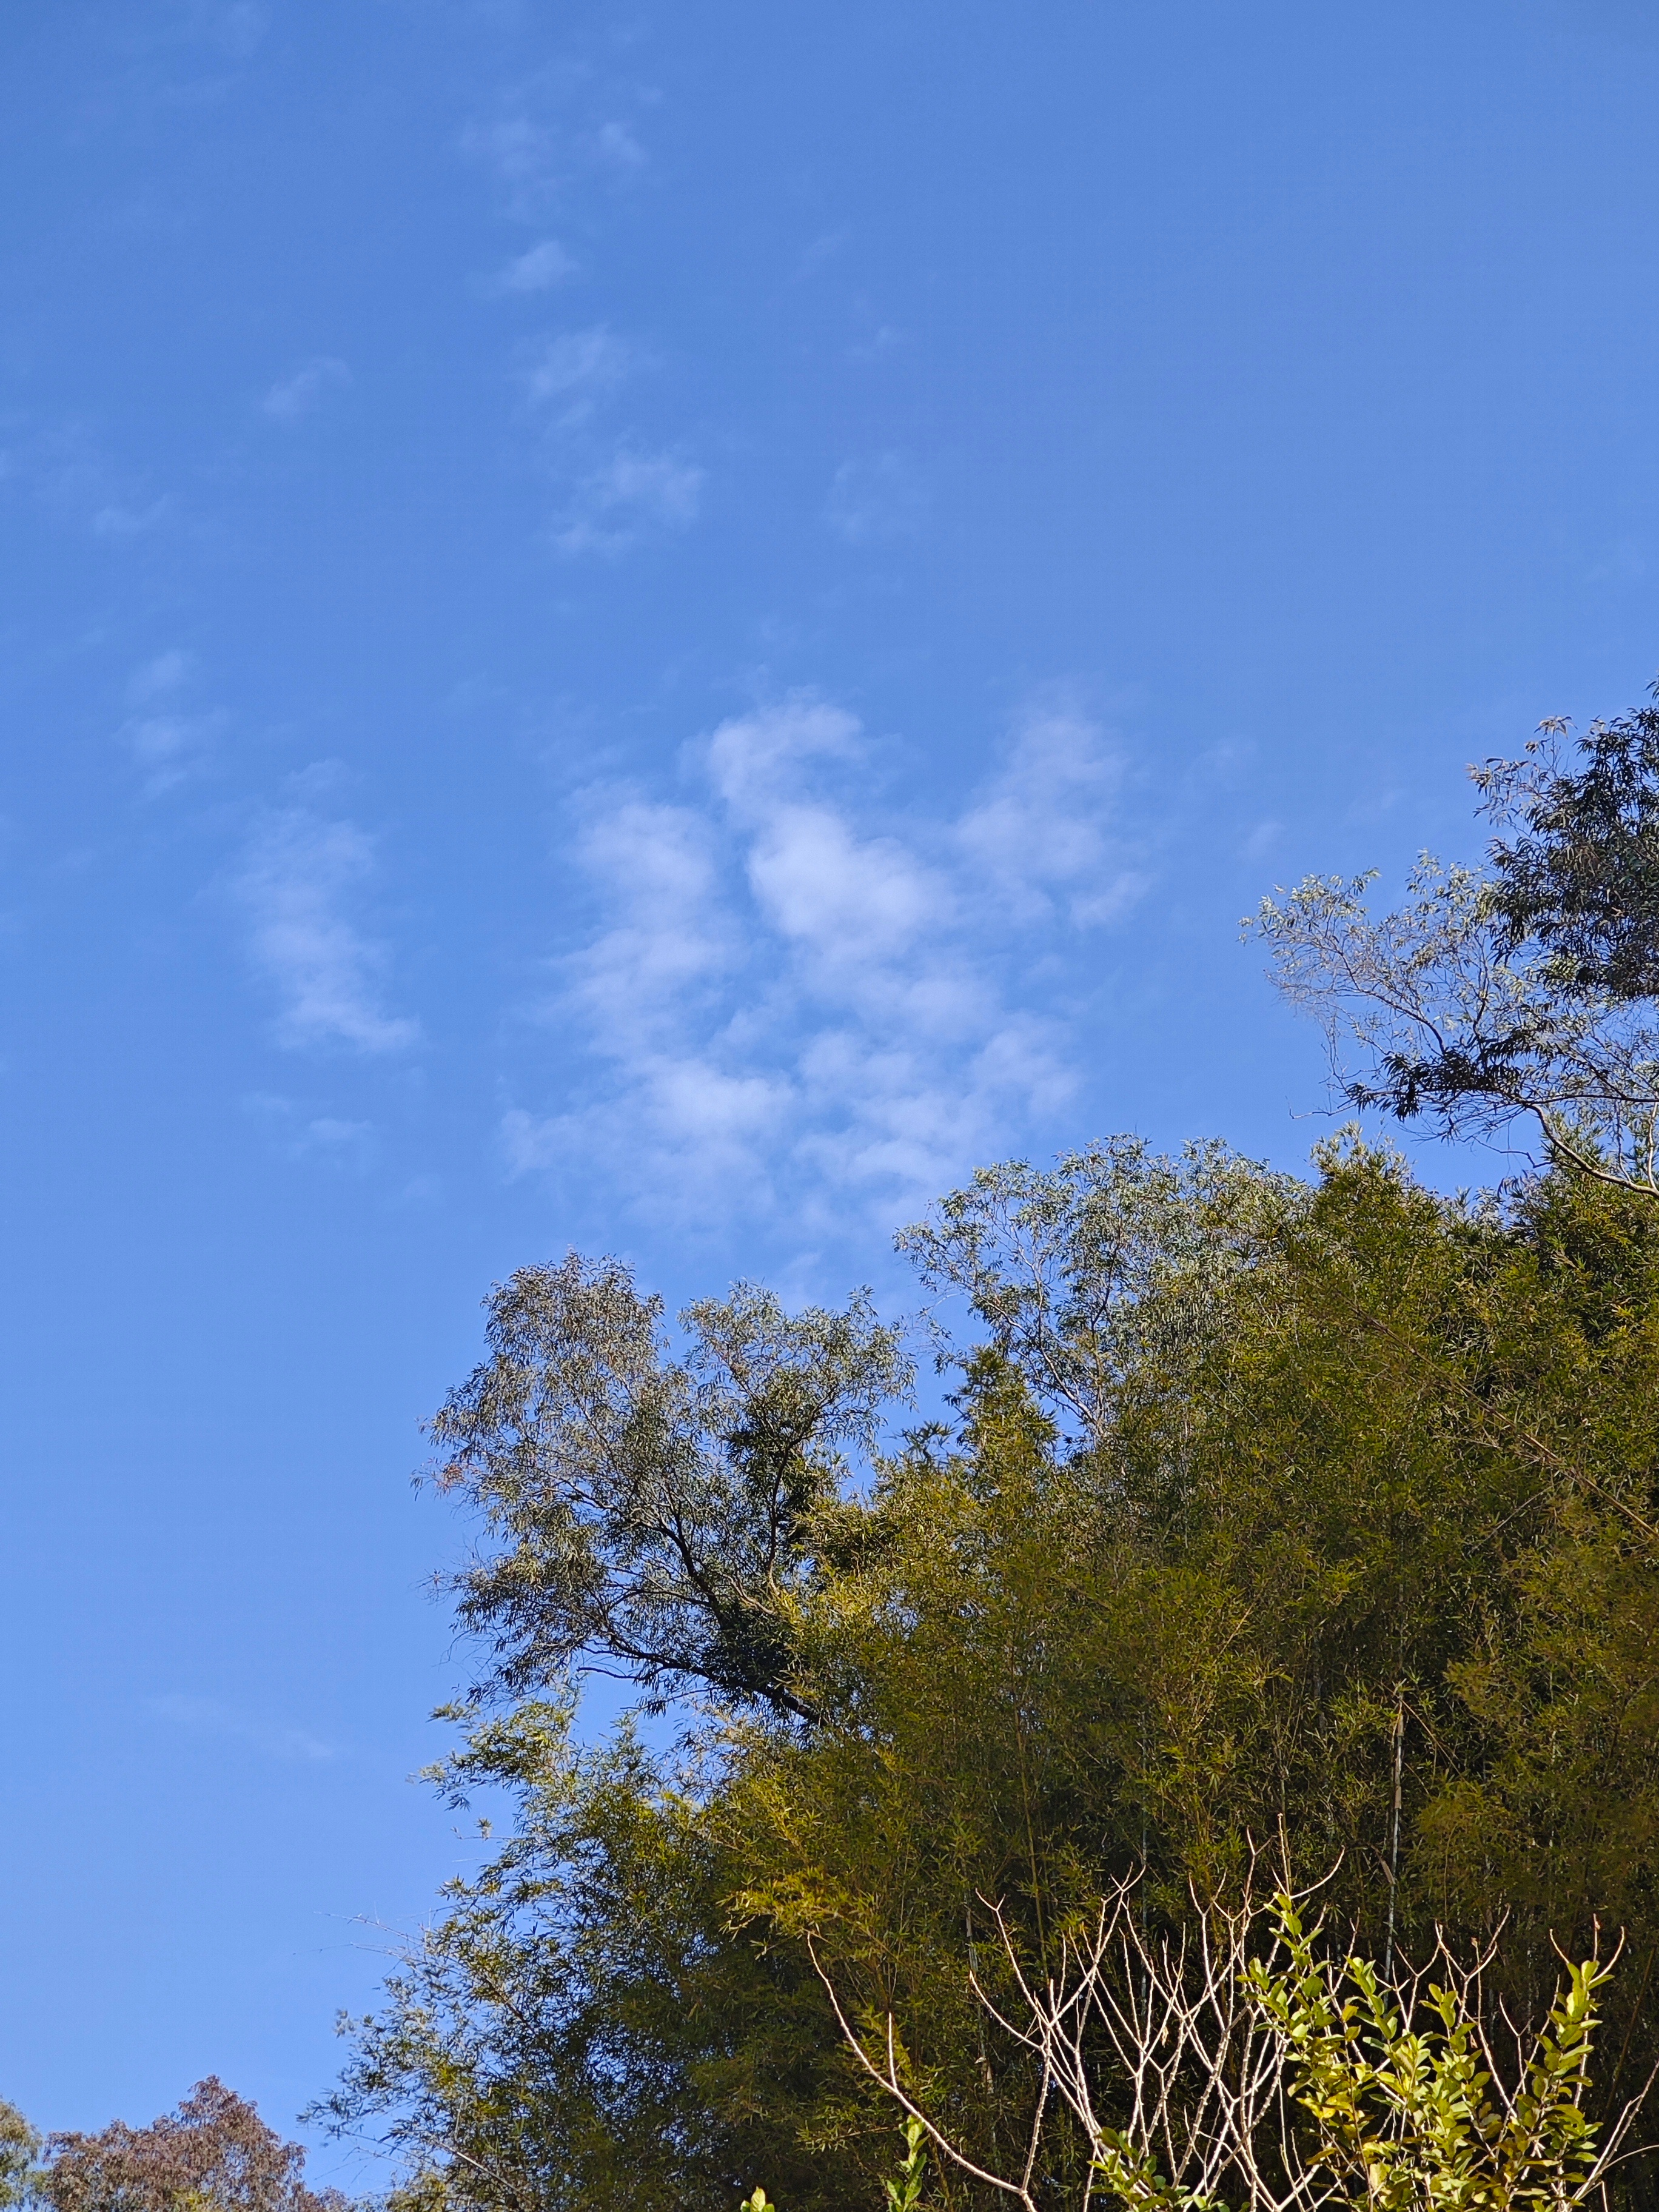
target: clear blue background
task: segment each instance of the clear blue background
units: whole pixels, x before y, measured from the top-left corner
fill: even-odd
[[[0,2087],[47,2126],[145,2120],[215,2069],[283,2124],[332,2075],[331,2013],[373,1990],[380,1923],[408,1929],[470,1846],[406,1776],[439,1747],[425,1714],[466,1669],[425,1586],[465,1533],[410,1486],[421,1419],[475,1359],[488,1282],[571,1243],[623,1251],[675,1301],[746,1273],[827,1296],[863,1279],[902,1304],[890,1230],[975,1162],[1134,1127],[1164,1142],[1210,1132],[1295,1166],[1321,1129],[1321,1047],[1274,1006],[1237,921],[1275,880],[1477,847],[1462,764],[1520,744],[1540,716],[1628,707],[1659,666],[1659,11],[1651,0],[1407,0],[1366,9],[1291,0],[591,6],[423,0],[21,0],[0,21],[3,1103],[6,1781]]]

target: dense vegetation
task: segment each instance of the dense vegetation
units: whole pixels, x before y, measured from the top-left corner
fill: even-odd
[[[495,1299],[494,1358],[445,1413],[450,1474],[509,1538],[465,1588],[474,1623],[498,1626],[507,1680],[586,1592],[596,1635],[653,1604],[672,1629],[599,1648],[704,1691],[697,1718],[671,1752],[628,1731],[598,1750],[572,1741],[568,1698],[527,1691],[470,1706],[444,1787],[507,1786],[520,1814],[505,1850],[448,1905],[358,2039],[336,2116],[383,2119],[419,2159],[418,2191],[479,2204],[728,2206],[758,2182],[786,2207],[872,2203],[894,2154],[894,2112],[850,2064],[805,1937],[851,2016],[895,2020],[911,2078],[967,2150],[995,2166],[1025,2129],[1030,2058],[988,2023],[969,1975],[995,1970],[989,1906],[1000,1903],[1030,1957],[1143,1860],[1149,1911],[1166,1922],[1241,1880],[1254,1842],[1282,1851],[1375,1951],[1488,1931],[1507,1912],[1500,1972],[1516,2016],[1538,2018],[1598,1918],[1630,1934],[1612,2005],[1602,2094],[1614,2099],[1659,2056],[1648,1990],[1659,1947],[1659,1545],[1651,1486],[1659,1431],[1659,1217],[1644,1200],[1565,1170],[1539,1177],[1504,1206],[1435,1196],[1388,1155],[1340,1141],[1304,1185],[1207,1149],[1172,1163],[1119,1140],[1060,1164],[983,1174],[909,1240],[932,1280],[965,1290],[983,1340],[957,1359],[953,1419],[910,1432],[854,1487],[810,1437],[778,1458],[830,1316],[787,1317],[753,1294],[691,1316],[692,1363],[641,1352],[655,1318],[610,1267],[516,1278]],[[575,1465],[574,1433],[639,1460],[620,1501]],[[1060,2130],[1050,2155],[1055,2202],[1081,2184]],[[597,1288],[628,1361],[583,1301]]]
[[[1276,1884],[1304,1889],[1361,1955],[1359,1983],[1314,1950],[1258,2003],[1312,2008],[1330,2066],[1349,1986],[1494,1942],[1486,1999],[1556,2056],[1563,2166],[1508,2197],[1377,2179],[1369,2149],[1334,2192],[1344,2202],[1566,2205],[1569,2163],[1659,2062],[1659,1192],[1653,1176],[1652,915],[1659,911],[1659,714],[1646,710],[1558,752],[1481,771],[1513,828],[1485,878],[1425,870],[1411,907],[1373,923],[1352,884],[1318,878],[1267,904],[1261,921],[1289,988],[1340,1018],[1372,1059],[1352,1095],[1455,1131],[1532,1117],[1542,1149],[1530,1171],[1491,1192],[1448,1199],[1353,1132],[1332,1139],[1298,1180],[1206,1144],[1167,1158],[1128,1137],[981,1172],[899,1240],[919,1269],[948,1418],[914,1423],[907,1346],[863,1302],[793,1314],[752,1285],[666,1317],[614,1261],[525,1268],[490,1297],[488,1358],[438,1415],[439,1477],[475,1515],[480,1547],[456,1595],[487,1662],[436,1782],[454,1799],[508,1793],[511,1831],[483,1872],[460,1883],[353,2039],[343,2083],[319,2112],[404,2153],[400,2205],[503,2212],[729,2209],[759,2186],[789,2212],[876,2204],[908,2145],[881,2073],[970,2161],[999,2175],[1020,2166],[1040,2087],[1015,1975],[1063,1983],[1103,1897],[1122,1899],[1124,1939],[1153,1976],[1159,1946]],[[1054,2097],[1026,2201],[1057,2206],[1152,2185],[1103,2170],[1100,2142]],[[995,2202],[913,2129],[892,2201]],[[598,1743],[575,1726],[584,1668],[630,1677],[640,1715]],[[1564,1969],[1623,1931],[1619,1972],[1558,2001]],[[1610,2177],[1620,2202],[1646,2205],[1656,2180],[1640,2156]]]

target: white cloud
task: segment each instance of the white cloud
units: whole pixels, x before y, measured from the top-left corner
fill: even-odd
[[[473,120],[462,133],[462,150],[494,173],[509,212],[524,221],[542,219],[574,177],[586,170],[617,181],[644,168],[648,158],[633,125],[616,116],[595,120],[593,105],[616,98],[618,88],[606,91],[594,82],[591,72],[580,67],[553,70],[503,93],[495,115]],[[571,111],[586,106],[586,117]]]
[[[224,4],[215,4],[210,3],[198,9],[205,35],[234,59],[247,59],[261,42],[269,28],[269,9],[254,0],[224,0]]]
[[[635,349],[605,325],[544,338],[526,350],[524,379],[526,396],[534,406],[551,409],[560,427],[568,428],[586,419],[599,399],[617,386],[638,365]]]
[[[781,933],[811,948],[822,960],[861,962],[902,951],[927,927],[943,921],[949,893],[894,837],[859,838],[843,816],[831,806],[793,805],[780,807],[765,820],[750,849],[748,878],[762,910]]]
[[[803,767],[820,760],[849,762],[857,758],[861,744],[861,729],[856,716],[811,694],[800,694],[764,711],[723,722],[706,742],[706,756],[710,773],[721,797],[746,819],[763,815],[775,803],[780,792],[797,788]]]
[[[170,504],[164,495],[141,506],[117,500],[98,507],[90,517],[90,527],[94,535],[105,540],[125,541],[147,534],[165,519]]]
[[[373,1123],[325,1115],[313,1115],[292,1098],[258,1091],[244,1097],[241,1109],[284,1156],[293,1160],[319,1159],[334,1166],[363,1170],[373,1162],[374,1131]]]
[[[614,168],[627,172],[635,171],[644,167],[648,157],[635,132],[626,123],[613,119],[603,124],[593,137],[595,150],[602,161]]]
[[[127,702],[135,710],[116,732],[143,775],[145,795],[154,797],[181,782],[201,761],[226,721],[221,711],[191,709],[189,697],[196,684],[197,667],[194,656],[181,648],[170,648],[142,665],[128,679]]]
[[[645,537],[686,528],[696,517],[705,477],[702,469],[672,453],[646,452],[624,445],[581,477],[554,526],[553,544],[568,556],[592,552],[614,556],[628,550]]]
[[[158,493],[146,475],[118,465],[83,423],[67,422],[45,425],[15,418],[16,441],[0,453],[0,482],[15,482],[20,489],[33,495],[60,526],[88,532],[107,545],[118,546],[146,537],[173,516],[175,501],[166,491]]]
[[[319,356],[312,357],[291,375],[271,385],[261,401],[262,410],[269,418],[286,424],[296,422],[316,410],[331,392],[349,387],[353,380],[348,364],[335,356]]]
[[[250,951],[255,965],[275,988],[282,1005],[276,1035],[290,1048],[340,1043],[366,1053],[392,1052],[416,1042],[419,1026],[411,1019],[388,1014],[381,1000],[386,951],[357,927],[351,912],[374,875],[374,842],[356,825],[297,805],[269,812],[251,841],[234,886],[250,924]]]
[[[554,1013],[568,1036],[573,1023],[602,1070],[590,1098],[545,1118],[517,1109],[502,1128],[514,1169],[556,1170],[574,1158],[607,1164],[640,1199],[693,1212],[787,1203],[802,1226],[832,1228],[850,1200],[891,1216],[1062,1106],[1075,1087],[1068,1037],[1079,979],[1065,964],[1079,923],[1106,919],[1132,896],[1112,829],[1115,767],[1100,732],[1076,709],[1046,702],[1021,719],[989,782],[958,817],[869,822],[870,748],[854,717],[822,699],[800,696],[726,721],[688,753],[706,788],[702,803],[668,805],[633,791],[588,793],[576,853],[598,897],[599,927],[564,963]],[[1046,1002],[1031,974],[1045,964],[1062,979]]]
[[[169,648],[138,667],[129,680],[127,689],[128,702],[136,708],[144,708],[173,696],[194,678],[197,664],[193,655],[181,648]]]
[[[712,825],[693,811],[622,797],[597,814],[578,842],[578,858],[590,877],[602,885],[627,884],[626,900],[611,902],[612,921],[568,966],[571,996],[603,1034],[636,1056],[647,1057],[659,1047],[668,1013],[673,1028],[695,994],[730,972],[741,956],[737,933],[720,901]]]
[[[889,451],[867,459],[850,460],[838,468],[825,503],[825,515],[832,528],[848,543],[859,544],[912,534],[922,526],[927,513],[927,492],[913,465],[901,454]]]
[[[593,420],[605,403],[648,362],[639,349],[603,324],[544,338],[520,350],[520,373],[526,398],[546,427],[541,459],[561,491],[548,536],[555,549],[567,556],[622,555],[642,541],[685,529],[696,519],[706,472],[680,453],[645,445],[631,435],[599,434]]]
[[[961,820],[957,833],[962,847],[994,895],[1024,919],[1038,919],[1059,907],[1080,924],[1110,921],[1128,906],[1145,886],[1141,874],[1114,854],[1109,814],[1121,777],[1121,761],[1104,744],[1097,725],[1075,703],[1060,694],[1033,703],[1018,721],[1003,769]]]
[[[183,0],[183,4],[167,29],[152,25],[149,36],[159,39],[202,41],[239,60],[249,58],[269,28],[269,9],[256,0]]]
[[[574,272],[577,264],[559,240],[550,238],[538,241],[507,264],[490,282],[490,289],[501,294],[529,295],[552,289]]]
[[[248,52],[262,40],[268,27],[269,17],[267,9],[252,0],[232,0],[220,11],[218,29],[221,40],[240,55]]]
[[[223,724],[223,716],[216,713],[199,714],[160,714],[132,718],[124,723],[118,734],[130,750],[136,764],[145,772],[145,790],[153,796],[180,781],[206,750]]]
[[[521,109],[502,113],[490,121],[471,123],[462,135],[463,150],[493,169],[517,203],[527,195],[538,197],[551,183],[557,169],[558,141],[554,131]]]

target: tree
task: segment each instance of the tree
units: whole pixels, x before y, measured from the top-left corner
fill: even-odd
[[[659,1703],[684,1685],[685,1740],[579,1753],[562,1716],[502,1677],[470,1709],[445,1788],[505,1787],[519,1808],[508,1842],[449,1897],[355,2038],[335,2124],[383,2129],[410,2158],[415,2193],[479,2212],[722,2212],[760,2185],[793,2212],[878,2200],[896,2118],[842,2048],[807,1942],[861,2035],[888,2020],[933,2122],[988,2173],[1022,2157],[1042,2057],[988,2026],[974,1984],[998,1993],[999,1921],[1043,1983],[1102,1894],[1144,1866],[1136,1905],[1152,1937],[1194,1926],[1194,1900],[1236,1897],[1257,1838],[1278,1839],[1296,1886],[1339,1867],[1325,1893],[1361,1956],[1424,1957],[1438,1923],[1463,1949],[1510,1915],[1488,1983],[1518,2021],[1547,2017],[1563,1945],[1589,1956],[1595,1920],[1629,1929],[1630,1971],[1607,1989],[1609,2062],[1590,2099],[1600,2122],[1659,2056],[1650,1995],[1659,1943],[1659,1216],[1640,1195],[1561,1168],[1504,1203],[1439,1197],[1389,1154],[1339,1141],[1296,1183],[1211,1150],[1166,1161],[1122,1139],[1042,1170],[1009,1163],[948,1197],[909,1241],[935,1285],[966,1292],[967,1325],[938,1341],[957,1386],[949,1418],[893,1440],[856,1484],[812,1444],[771,1583],[755,1572],[757,1512],[730,1414],[695,1431],[696,1449],[608,1460],[649,1476],[583,1490],[576,1511],[620,1602],[641,1573],[631,1499],[647,1497],[649,1530],[696,1529],[691,1558],[733,1559],[779,1629],[773,1676],[703,1657],[720,1622],[688,1578],[674,1633],[633,1649],[699,1661],[639,1675]],[[469,1401],[478,1480],[522,1444],[528,1474],[490,1528],[501,1549],[474,1571],[537,1590],[573,1466],[566,1423],[595,1327],[579,1297],[519,1336],[498,1431],[485,1392]],[[1081,2201],[1094,2156],[1085,2128],[1056,2107],[1040,2161],[1043,2203]],[[849,1346],[834,1401],[872,1422],[897,1352],[882,1341],[860,1381]],[[933,2182],[959,2212],[993,2199],[935,2164]],[[629,1439],[617,1389],[605,1384],[596,1432]],[[1644,2166],[1632,2160],[1610,2185],[1645,2207]],[[637,1395],[678,1363],[659,1347]]]
[[[1494,842],[1492,908],[1512,948],[1535,942],[1558,965],[1564,981],[1574,990],[1600,993],[1616,1003],[1659,999],[1659,686],[1657,682],[1650,693],[1656,704],[1589,727],[1580,746],[1582,764],[1576,774],[1565,770],[1559,744],[1571,726],[1556,720],[1542,726],[1542,737],[1518,763],[1490,762],[1474,774],[1494,819],[1524,823],[1524,835]]]
[[[1049,1419],[1092,1447],[1103,1444],[1119,1418],[1125,1387],[1148,1385],[1156,1373],[1166,1389],[1216,1322],[1240,1273],[1260,1262],[1299,1186],[1214,1143],[1188,1145],[1177,1159],[1158,1154],[1141,1139],[1119,1135],[1064,1155],[1051,1171],[1015,1161],[978,1170],[969,1186],[944,1198],[928,1218],[901,1231],[896,1241],[936,1298],[957,1292]],[[947,1361],[955,1357],[948,1328],[936,1326],[936,1340]]]
[[[1262,903],[1250,927],[1267,943],[1280,991],[1325,1024],[1339,1087],[1351,1103],[1410,1121],[1426,1116],[1440,1135],[1491,1137],[1529,1120],[1541,1134],[1545,1158],[1655,1197],[1659,1190],[1659,705],[1589,727],[1572,763],[1561,751],[1568,725],[1551,722],[1519,761],[1491,760],[1472,771],[1489,818],[1513,834],[1492,842],[1487,874],[1420,857],[1403,908],[1375,920],[1365,905],[1374,875],[1311,877]],[[1356,1074],[1344,1062],[1344,1042],[1358,1045],[1364,1065]]]
[[[459,1577],[461,1620],[495,1640],[500,1690],[540,1689],[580,1660],[625,1672],[654,1700],[692,1683],[805,1720],[813,1711],[791,1684],[790,1624],[794,1595],[811,1561],[806,1536],[814,1508],[835,1489],[842,1450],[869,1446],[882,1403],[907,1389],[910,1370],[894,1332],[878,1324],[863,1294],[839,1315],[814,1308],[791,1317],[769,1292],[740,1285],[728,1299],[699,1301],[681,1317],[691,1343],[684,1360],[669,1357],[660,1298],[640,1297],[626,1268],[611,1259],[588,1264],[574,1254],[560,1267],[523,1268],[490,1295],[488,1359],[445,1403],[432,1428],[444,1456],[437,1482],[466,1497],[508,1547]]]
[[[479,1786],[511,1794],[513,1834],[474,1879],[448,1887],[441,1915],[408,1948],[374,2016],[341,2022],[353,2049],[341,2086],[311,2114],[341,2134],[377,2126],[410,2177],[391,2202],[399,2212],[593,2212],[601,2206],[649,2212],[731,2207],[761,2174],[795,2207],[831,2212],[838,2176],[801,2137],[837,2068],[833,2024],[805,1958],[737,1935],[729,1903],[738,1876],[717,1822],[629,1730],[605,1748],[583,1750],[571,1741],[569,1711],[523,1699],[506,1716],[469,1713],[463,1747],[433,1777],[455,1805]]]
[[[41,2137],[19,2110],[0,2098],[0,2212],[9,2212],[9,2208],[24,2204],[32,2193],[35,2175],[35,2162],[41,2146]]]
[[[345,2200],[337,2191],[313,2191],[302,2183],[303,2148],[283,2142],[248,2103],[211,2076],[198,2084],[175,2111],[141,2130],[117,2121],[97,2133],[58,2133],[47,2139],[46,2161],[34,2182],[34,2194],[52,2212],[343,2212]]]

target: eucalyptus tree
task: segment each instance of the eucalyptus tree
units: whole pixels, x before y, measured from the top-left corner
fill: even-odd
[[[1543,1158],[1659,1197],[1659,704],[1590,726],[1575,746],[1566,721],[1549,721],[1518,760],[1492,759],[1470,771],[1497,830],[1484,871],[1419,857],[1403,906],[1376,918],[1366,903],[1376,874],[1311,876],[1262,903],[1247,925],[1267,942],[1280,990],[1325,1024],[1339,1088],[1351,1103],[1411,1121],[1425,1119],[1443,1136],[1490,1138],[1528,1123],[1541,1139]]]
[[[346,2212],[347,2201],[337,2191],[312,2191],[304,2182],[305,2150],[284,2141],[258,2116],[256,2107],[212,2076],[198,2083],[176,2110],[142,2129],[118,2121],[96,2132],[59,2132],[46,2139],[43,2161],[33,2180],[33,2196],[51,2212]]]
[[[0,2208],[9,2208],[25,2203],[31,2194],[36,2169],[35,2162],[41,2146],[41,2136],[19,2110],[4,2100],[0,2098]]]
[[[432,1426],[442,1457],[434,1479],[477,1508],[492,1546],[457,1578],[460,1620],[494,1643],[490,1690],[509,1695],[562,1680],[573,1663],[622,1672],[654,1703],[693,1686],[805,1721],[815,1711],[792,1681],[792,1616],[813,1563],[813,1514],[836,1491],[848,1454],[870,1449],[884,1407],[908,1389],[911,1368],[896,1331],[878,1322],[866,1293],[855,1295],[841,1313],[814,1307],[790,1316],[770,1291],[740,1284],[727,1298],[696,1301],[681,1316],[688,1349],[673,1357],[660,1297],[641,1296],[623,1264],[571,1255],[560,1266],[522,1267],[489,1295],[487,1327],[489,1356],[446,1401]]]
[[[1092,1448],[1104,1443],[1120,1415],[1124,1391],[1173,1383],[1224,1320],[1228,1294],[1243,1273],[1261,1264],[1304,1188],[1212,1140],[1166,1156],[1137,1136],[1116,1135],[1063,1154],[1052,1169],[1016,1160],[983,1168],[896,1237],[931,1294],[935,1343],[946,1362],[960,1360],[966,1348],[943,1303],[952,1295],[964,1299],[977,1326],[1062,1432]]]

